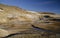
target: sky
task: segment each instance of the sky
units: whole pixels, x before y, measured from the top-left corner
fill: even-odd
[[[15,6],[19,7],[23,9],[34,11],[43,12],[49,12],[56,13],[60,14],[60,0],[0,0],[0,3],[3,4]]]

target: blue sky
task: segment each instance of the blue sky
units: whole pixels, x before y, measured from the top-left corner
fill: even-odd
[[[17,6],[24,9],[29,10],[42,12],[52,12],[60,14],[60,0],[0,0],[0,3],[9,5],[16,6]]]

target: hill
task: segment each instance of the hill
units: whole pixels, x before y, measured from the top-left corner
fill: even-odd
[[[11,6],[2,4],[0,4],[0,29],[5,30],[10,34],[16,33],[22,31],[28,30],[28,28],[33,28],[32,25],[37,26],[35,27],[42,28],[48,30],[50,30],[56,32],[60,32],[60,14],[56,14],[47,12],[41,12],[43,13],[39,12],[31,11],[25,10],[21,8],[15,6]],[[8,35],[8,34],[7,33],[7,35]]]

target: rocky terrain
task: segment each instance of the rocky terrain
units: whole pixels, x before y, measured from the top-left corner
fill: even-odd
[[[56,33],[56,32],[59,33],[60,33],[60,14],[56,14],[47,12],[38,12],[32,11],[24,10],[21,8],[15,6],[11,6],[2,4],[0,4],[0,37],[4,37],[10,35],[10,34],[19,33],[19,32],[28,30],[32,28],[37,28],[37,29],[41,28],[46,30],[50,30]],[[36,27],[32,27],[32,25],[34,26]]]

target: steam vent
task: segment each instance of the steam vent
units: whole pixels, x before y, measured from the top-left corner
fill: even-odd
[[[60,14],[58,14],[47,12],[38,12],[26,10],[23,9],[15,6],[11,6],[2,4],[0,4],[0,38],[60,38]]]

